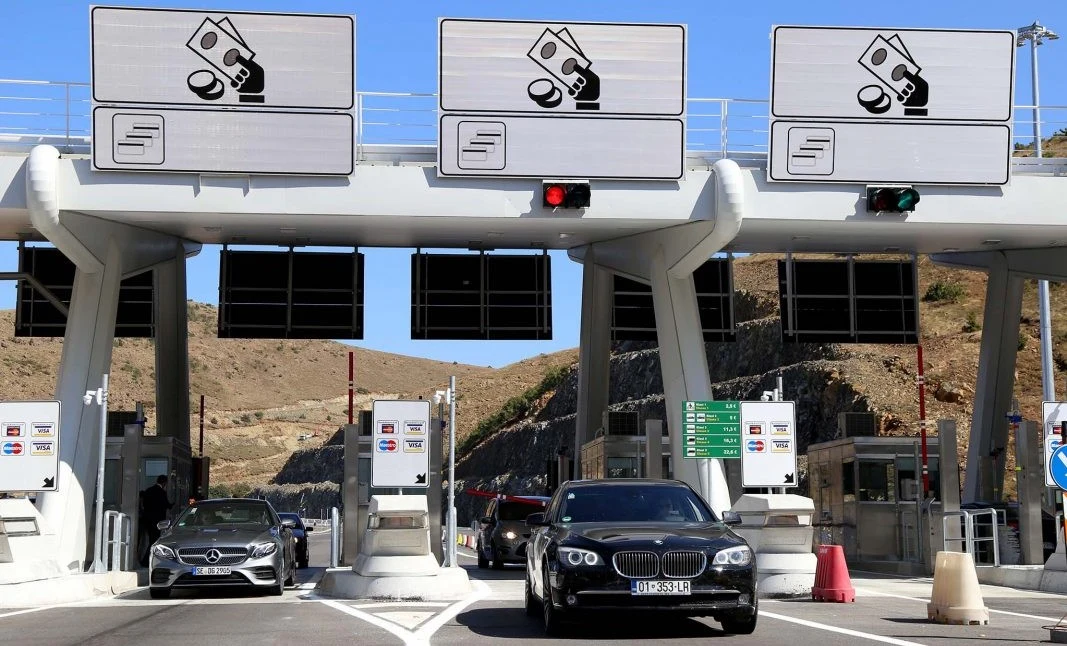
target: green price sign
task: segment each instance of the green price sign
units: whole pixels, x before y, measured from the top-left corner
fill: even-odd
[[[741,451],[740,447],[716,447],[712,446],[706,447],[702,447],[686,446],[684,454],[686,458],[725,459],[740,459],[741,455]]]
[[[727,447],[739,447],[741,441],[740,434],[732,435],[691,435],[685,437],[684,444],[687,447],[706,447],[710,446]]]
[[[724,401],[684,401],[683,406],[684,412],[706,413],[710,412],[717,413],[721,412],[726,414],[730,412],[739,414],[739,401]]]

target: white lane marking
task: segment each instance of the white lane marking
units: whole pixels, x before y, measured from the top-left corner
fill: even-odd
[[[490,595],[490,588],[481,581],[471,581],[474,591],[465,598],[453,603],[426,623],[419,629],[413,632],[402,627],[393,622],[355,607],[332,600],[319,598],[319,602],[385,630],[401,639],[405,646],[429,646],[429,641],[432,635],[446,623],[454,618],[470,605]],[[418,604],[411,605],[432,605],[427,603]],[[391,604],[374,604],[378,605],[393,605]]]
[[[1060,619],[1000,610],[986,607],[990,613],[1000,614],[1043,621],[1058,622]],[[929,603],[929,599],[908,596],[863,589],[863,593],[878,596],[896,598],[915,601],[925,603]],[[859,587],[856,591],[860,591]]]
[[[94,599],[83,600],[65,603],[22,609],[5,613],[0,615],[0,619],[43,611],[53,609],[68,607],[102,601],[94,598]]]
[[[431,607],[438,607],[443,608],[448,607],[449,603],[445,602],[432,602],[410,601],[382,601],[384,602],[357,604],[350,604],[350,607],[359,609],[380,608],[400,606]]]
[[[400,626],[390,621],[380,618],[373,614],[365,612],[342,603],[332,600],[320,600],[321,603],[332,608],[378,627],[392,634],[402,640],[405,646],[423,646],[429,643],[422,640],[417,640],[411,631],[407,630]]]
[[[426,623],[423,627],[416,631],[415,635],[420,637],[428,643],[432,635],[446,623],[455,617],[470,605],[490,595],[490,587],[483,582],[475,580],[471,582],[474,588],[473,592],[464,599],[455,603]]]
[[[465,558],[472,559],[477,559],[477,556],[472,554],[466,554],[461,552],[457,552],[457,555]]]
[[[897,646],[924,646],[917,642],[907,641],[875,634],[862,632],[830,625],[805,620],[760,610],[758,615],[822,630],[839,633],[851,636],[894,645]]]

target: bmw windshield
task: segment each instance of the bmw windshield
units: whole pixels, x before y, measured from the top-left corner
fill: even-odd
[[[560,521],[566,523],[603,522],[654,522],[705,523],[718,521],[711,510],[688,488],[650,485],[610,483],[612,484],[573,487],[562,502]]]
[[[186,510],[177,520],[175,526],[183,528],[216,527],[224,527],[265,528],[277,524],[266,504],[255,502],[234,501],[236,502],[210,502],[193,505]]]

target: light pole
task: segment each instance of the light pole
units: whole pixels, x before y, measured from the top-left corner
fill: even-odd
[[[82,401],[87,407],[95,401],[100,407],[99,429],[98,464],[95,499],[94,565],[92,570],[97,573],[107,572],[103,560],[103,539],[104,535],[103,520],[106,436],[107,430],[108,374],[103,374],[101,387],[95,390],[86,390]]]
[[[1060,37],[1056,34],[1036,21],[1031,25],[1017,29],[1017,46],[1021,47],[1029,40],[1031,51],[1031,61],[1034,151],[1036,158],[1042,158],[1042,142],[1040,128],[1039,85],[1037,48],[1045,40],[1054,40]],[[1051,319],[1048,280],[1039,280],[1038,287],[1042,373],[1043,397],[1045,401],[1055,401],[1055,388],[1052,359]]]
[[[446,548],[445,562],[448,567],[458,567],[457,546],[457,518],[454,499],[455,491],[454,473],[455,433],[455,376],[450,376],[448,389],[444,391],[437,390],[434,398],[439,406],[439,418],[443,421],[443,404],[447,403],[449,407],[449,435],[448,454],[449,458],[448,467],[448,501],[445,532],[446,538]]]

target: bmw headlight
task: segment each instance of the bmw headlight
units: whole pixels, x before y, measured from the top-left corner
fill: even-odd
[[[714,565],[721,565],[742,566],[750,564],[752,560],[752,551],[747,545],[742,545],[722,550],[717,552],[713,560]]]
[[[503,537],[508,540],[512,540],[516,538],[517,536],[516,532],[510,531],[506,531],[503,533]]]
[[[604,565],[604,562],[596,552],[582,549],[565,547],[558,548],[558,555],[560,562],[575,567],[583,565],[590,566]]]
[[[157,557],[162,559],[175,560],[176,557],[174,552],[171,548],[161,544],[157,544],[152,547],[152,553]]]
[[[273,554],[277,549],[276,543],[272,542],[265,542],[253,546],[253,550],[250,558],[259,558]]]

